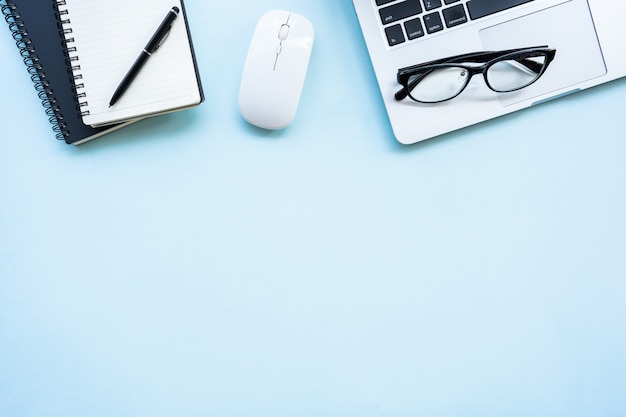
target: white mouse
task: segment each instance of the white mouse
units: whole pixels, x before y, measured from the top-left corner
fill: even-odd
[[[314,30],[310,21],[303,16],[287,11],[275,10],[262,15],[255,30],[247,56],[240,87],[239,98],[239,109],[244,119],[253,125],[266,129],[275,130],[287,127],[294,120],[307,72],[314,39]]]

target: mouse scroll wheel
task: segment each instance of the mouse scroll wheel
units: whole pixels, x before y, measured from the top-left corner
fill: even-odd
[[[290,29],[290,26],[286,24],[283,24],[280,28],[279,32],[278,37],[281,41],[287,39],[288,34]]]

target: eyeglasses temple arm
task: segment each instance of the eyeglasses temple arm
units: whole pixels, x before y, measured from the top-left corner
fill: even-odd
[[[507,51],[486,51],[470,53],[435,60],[399,69],[399,72],[407,72],[416,70],[422,67],[439,64],[448,63],[473,62],[486,62],[500,55],[517,51],[518,50],[511,50]]]
[[[418,76],[414,77],[414,79],[409,83],[396,92],[394,96],[397,101],[400,101],[404,99],[408,96],[410,91],[422,80],[430,73],[433,71],[431,70],[423,73]]]
[[[540,73],[544,66],[544,64],[541,64],[530,59],[522,58],[524,59],[516,59],[515,61],[522,65],[531,71],[536,74]]]
[[[394,97],[396,101],[400,101],[404,99],[408,96],[408,89],[404,87],[403,87],[395,93]]]
[[[486,62],[499,56],[522,51],[534,49],[547,48],[547,46],[534,46],[536,47],[514,49],[501,51],[486,51],[463,54],[431,61],[403,68],[398,71],[410,71],[418,69],[421,67],[438,64],[445,63],[474,62]]]

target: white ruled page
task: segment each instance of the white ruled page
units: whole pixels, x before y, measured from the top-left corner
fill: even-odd
[[[76,58],[73,71],[78,92],[84,94],[80,101],[85,102],[83,120],[85,124],[96,126],[167,112],[199,104],[202,99],[180,0],[65,0],[65,5],[59,5],[60,11],[67,10],[67,14],[62,16],[68,22],[64,24],[67,39],[71,57]],[[148,60],[126,92],[114,106],[109,107],[110,100],[117,87],[170,10],[175,6],[182,10],[173,24],[169,35],[159,48]]]

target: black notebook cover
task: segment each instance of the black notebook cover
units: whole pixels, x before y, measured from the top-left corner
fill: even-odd
[[[63,0],[0,0],[3,15],[8,24],[41,99],[44,107],[58,139],[62,139],[69,144],[77,144],[85,142],[126,125],[126,123],[100,128],[94,128],[83,123],[79,108],[79,100],[76,95],[71,68],[60,23],[63,16],[59,16],[57,2]]]

